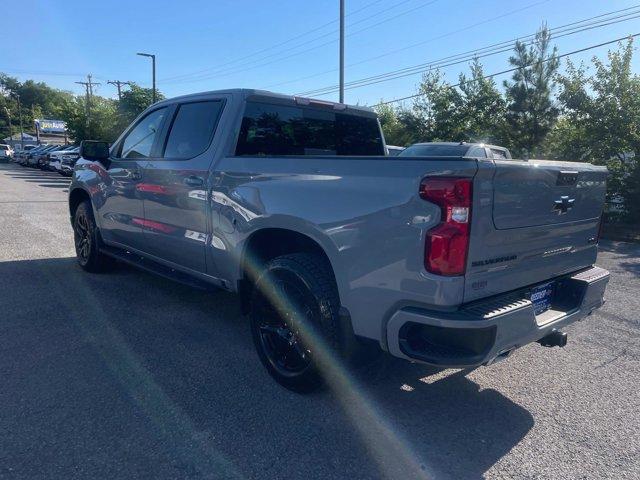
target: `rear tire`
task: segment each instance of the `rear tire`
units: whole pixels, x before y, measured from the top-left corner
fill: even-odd
[[[88,200],[84,200],[77,208],[74,215],[73,227],[74,233],[74,242],[78,264],[86,271],[94,273],[104,272],[110,270],[114,263],[113,259],[100,252],[100,234],[94,218],[91,204]]]
[[[323,383],[321,371],[323,365],[336,359],[338,350],[339,314],[339,299],[332,271],[324,258],[317,254],[298,253],[276,257],[267,264],[256,281],[250,299],[250,320],[253,339],[260,360],[271,376],[285,388],[300,393],[307,393],[319,389]]]

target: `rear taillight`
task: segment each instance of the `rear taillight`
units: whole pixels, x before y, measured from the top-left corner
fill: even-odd
[[[452,177],[426,177],[420,184],[420,197],[437,205],[441,208],[441,221],[438,225],[427,232],[425,247],[425,258],[424,262],[426,270],[435,274],[449,276],[462,275],[465,271],[469,243],[472,196],[472,179]]]

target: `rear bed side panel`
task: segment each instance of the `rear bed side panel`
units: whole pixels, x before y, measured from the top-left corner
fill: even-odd
[[[603,168],[579,163],[532,161],[526,162],[512,161],[508,164],[488,160],[479,161],[479,170],[476,176],[471,231],[471,240],[468,258],[464,298],[466,302],[527,286],[593,265],[597,255],[596,238],[600,212],[604,201],[606,172]],[[556,177],[559,170],[580,171],[579,179],[574,187],[556,187]],[[575,206],[563,216],[554,212],[554,201],[565,195],[575,200]],[[552,172],[550,178],[544,173],[542,168]],[[512,215],[512,209],[519,210],[518,215]],[[500,174],[496,184],[496,170]]]
[[[261,228],[285,228],[305,234],[318,242],[326,251],[336,275],[342,305],[349,310],[356,335],[380,340],[385,319],[400,306],[410,304],[430,305],[436,308],[459,305],[462,300],[464,277],[432,277],[424,269],[424,233],[439,222],[440,212],[438,207],[420,198],[418,194],[421,179],[431,174],[471,177],[476,173],[476,160],[372,157],[230,157],[221,159],[216,168],[212,199],[215,211],[212,235],[225,241],[225,249],[212,248],[215,264],[221,268],[220,276],[233,282],[240,277],[239,261],[244,243],[251,234]]]

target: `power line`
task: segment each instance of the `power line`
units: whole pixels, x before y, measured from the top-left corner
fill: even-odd
[[[163,78],[161,81],[165,81],[205,73],[247,59],[292,42],[298,39],[321,30],[330,25],[337,23],[339,20],[333,20],[288,39],[284,41],[265,48],[244,56],[229,61],[216,66],[185,74],[177,75]],[[356,10],[345,15],[345,17],[350,17],[364,10],[372,7],[380,3],[385,0],[376,0]]]
[[[251,67],[251,64],[278,56],[284,53],[288,52],[330,36],[335,36],[340,30],[334,30],[330,32],[323,34],[318,37],[311,39],[278,52],[251,61],[247,63],[227,68],[219,69],[219,67],[213,67],[204,70],[212,73],[202,76],[202,75],[195,77],[191,74],[178,75],[183,78],[176,83],[187,82],[201,81],[214,76],[218,76],[222,74],[226,74],[239,73],[245,70],[262,66],[262,64]],[[400,2],[382,10],[373,15],[364,18],[351,23],[349,27],[358,24],[406,3],[413,0],[402,0]],[[337,42],[333,38],[332,40],[310,48],[300,53],[302,53],[313,50]],[[241,68],[239,71],[233,71],[231,70]],[[294,54],[284,58],[297,55],[298,54]],[[328,24],[336,23],[335,20]],[[374,2],[372,5],[380,2]],[[269,64],[274,62],[267,62]]]
[[[462,58],[466,58],[484,55],[487,51],[491,51],[507,46],[511,47],[516,41],[527,41],[534,38],[536,34],[530,34],[525,36],[492,44],[488,46],[471,50],[457,54],[447,56],[440,59],[376,75],[351,82],[347,85],[351,85],[361,82],[386,77],[392,75],[405,73],[410,74],[422,71],[428,68],[433,68],[442,62]],[[637,9],[640,5],[633,7],[611,12],[582,20],[570,23],[549,29],[552,34],[562,33],[568,30],[576,29],[592,25],[597,27],[604,26],[600,23],[607,21],[640,13],[640,10],[609,18],[590,23],[593,20],[632,9]],[[320,92],[329,91],[335,88],[335,85],[323,87],[299,93],[303,95],[316,94]],[[630,17],[620,21],[630,20]],[[559,35],[554,38],[561,38]]]
[[[29,71],[17,69],[7,68],[0,68],[1,71],[7,73],[21,75],[27,75],[50,76],[72,76],[76,77],[82,75],[81,73],[70,73],[51,71],[44,71],[40,70],[34,71]]]
[[[107,84],[109,84],[113,85],[117,87],[118,95],[118,100],[121,101],[121,89],[123,85],[131,85],[131,82],[127,81],[124,81],[116,80],[114,81],[107,81]]]
[[[482,58],[510,51],[517,40],[526,43],[532,43],[535,38],[535,33],[526,36],[498,43],[482,48],[444,57],[440,59],[423,64],[416,65],[364,78],[347,83],[346,89],[360,88],[366,86],[396,79],[424,72],[434,68],[443,68],[467,62],[476,58]],[[634,19],[640,17],[640,10],[591,23],[585,23],[603,15],[549,29],[553,39],[557,39],[594,29]],[[325,87],[298,93],[298,95],[325,95],[336,91],[336,85]],[[569,28],[572,24],[577,26]]]
[[[100,85],[100,83],[92,82],[92,75],[88,73],[87,78],[87,82],[77,81],[73,83],[79,84],[85,86],[86,94],[85,113],[86,111],[86,125],[88,129],[90,122],[90,101],[93,94],[93,85]]]
[[[453,31],[416,43],[382,54],[364,59],[360,61],[349,64],[347,67],[352,67],[388,56],[393,55],[399,52],[406,50],[449,36],[471,29],[476,27],[526,10],[547,2],[548,0],[542,0],[494,17],[489,18],[480,22],[469,25],[461,29]],[[329,70],[287,81],[267,86],[266,88],[283,85],[320,76],[335,71],[335,69]]]
[[[220,76],[227,76],[270,65],[297,56],[307,53],[337,42],[335,38],[326,42],[311,47],[307,49],[290,54],[286,56],[255,65],[251,65],[252,63],[279,56],[283,53],[287,52],[329,36],[334,36],[339,31],[337,30],[300,44],[243,65],[238,65],[229,69],[224,69],[213,72],[209,74],[197,76],[189,78],[192,74],[184,74],[181,79],[164,80],[164,83],[190,83],[197,82]],[[432,4],[440,0],[431,0],[431,1],[394,16],[351,33],[345,36],[350,37],[357,34],[386,22],[399,16],[410,13],[418,8],[423,8]],[[354,25],[370,19],[383,13],[393,9],[412,0],[404,0],[375,14],[352,23],[347,27],[351,27]],[[543,0],[542,3],[550,0]]]
[[[562,54],[546,58],[542,60],[542,64],[548,62],[554,59],[559,59],[579,53],[622,41],[626,39],[631,39],[640,36],[640,32],[623,37],[617,38],[617,39],[590,46]],[[532,66],[535,62],[521,66],[508,69],[481,77],[483,79],[487,79]],[[373,106],[380,106],[415,98],[425,95],[424,93],[419,93],[379,103]],[[466,81],[451,85],[447,85],[448,88],[454,88],[469,83],[479,80],[477,79],[471,79]]]

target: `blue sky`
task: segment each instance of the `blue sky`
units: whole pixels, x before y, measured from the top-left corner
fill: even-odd
[[[150,87],[150,60],[135,56],[136,51],[157,54],[158,88],[169,97],[187,93],[233,87],[262,88],[292,94],[336,84],[338,79],[337,30],[338,0],[296,1],[217,0],[213,1],[111,0],[107,2],[22,0],[2,10],[28,12],[28,21],[5,20],[3,40],[0,44],[0,71],[22,79],[32,78],[62,89],[82,93],[84,88],[73,83],[90,73],[102,85],[97,88],[97,94],[115,97],[115,87],[106,84],[106,80],[130,80]],[[612,11],[640,5],[640,1],[599,0],[346,0],[346,82],[430,61],[534,33],[543,22],[556,27]],[[413,94],[421,74],[346,91],[347,103],[369,104]],[[640,17],[628,21],[561,38],[554,42],[562,53],[640,32]],[[507,68],[508,52],[483,59],[487,74]],[[453,80],[468,67],[463,63],[442,69],[447,79]],[[577,61],[607,54],[605,47],[572,57]],[[337,92],[321,97],[337,101]],[[640,60],[635,58],[634,70],[639,71]]]

